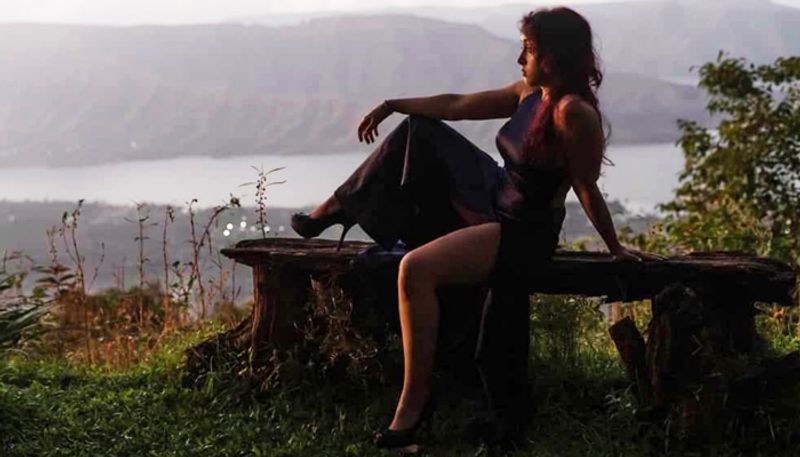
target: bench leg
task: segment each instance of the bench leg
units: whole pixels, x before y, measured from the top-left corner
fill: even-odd
[[[644,340],[632,319],[627,316],[613,324],[609,330],[610,335],[616,347],[626,371],[626,375],[636,388],[636,392],[640,405],[650,406],[652,400],[652,392],[650,382],[647,375],[646,358],[645,359],[646,348]]]
[[[310,278],[308,273],[285,265],[279,266],[255,265],[253,269],[254,295],[254,302],[251,320],[250,342],[251,360],[257,366],[266,363],[273,348],[289,348],[301,338],[296,324],[302,322],[310,287]]]

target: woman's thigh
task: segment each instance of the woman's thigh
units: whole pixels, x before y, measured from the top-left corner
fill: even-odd
[[[431,282],[436,286],[477,284],[485,282],[489,277],[496,262],[500,239],[500,223],[492,222],[460,229],[433,240],[413,250],[406,255],[401,263],[401,275],[412,276],[407,279]]]

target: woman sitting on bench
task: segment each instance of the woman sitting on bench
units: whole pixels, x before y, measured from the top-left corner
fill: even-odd
[[[591,28],[586,20],[572,9],[540,9],[523,17],[520,26],[522,47],[517,61],[522,68],[522,79],[499,89],[465,95],[445,94],[428,97],[386,100],[366,115],[358,127],[358,141],[376,142],[379,123],[395,111],[408,115],[329,199],[309,214],[294,214],[291,225],[301,237],[315,237],[334,223],[345,226],[342,235],[357,222],[370,237],[389,250],[399,239],[412,249],[401,261],[398,282],[405,373],[403,387],[391,425],[374,437],[377,447],[400,448],[414,443],[414,431],[431,415],[430,380],[436,346],[439,315],[436,288],[451,285],[486,284],[495,290],[524,288],[523,279],[534,277],[536,269],[553,256],[565,213],[564,200],[571,187],[614,258],[621,260],[639,260],[649,256],[621,246],[617,239],[609,211],[596,183],[604,156],[605,141],[596,91],[602,80],[593,49]],[[441,120],[488,119],[510,118],[497,134],[497,146],[504,161],[503,167]]]

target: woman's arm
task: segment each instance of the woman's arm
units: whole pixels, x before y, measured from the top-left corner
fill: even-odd
[[[527,87],[523,81],[517,81],[503,88],[468,94],[444,94],[426,97],[386,100],[386,104],[395,112],[418,115],[445,120],[478,120],[510,117],[516,109],[522,92]]]
[[[650,256],[626,248],[619,243],[607,205],[596,183],[599,176],[604,142],[599,116],[591,106],[576,97],[565,97],[559,104],[554,114],[555,126],[564,147],[564,158],[572,187],[586,214],[607,246],[610,253],[618,260],[628,259],[639,260]]]
[[[411,115],[416,115],[445,120],[477,120],[510,117],[516,110],[521,94],[531,89],[524,81],[518,81],[499,89],[467,94],[442,94],[434,96],[386,100],[375,108],[363,118],[358,127],[358,140],[372,143],[378,134],[377,125],[394,112]]]
[[[586,214],[607,246],[610,253],[614,254],[620,251],[622,247],[617,238],[613,222],[604,199],[595,182],[577,182],[573,181],[573,190],[576,194]]]

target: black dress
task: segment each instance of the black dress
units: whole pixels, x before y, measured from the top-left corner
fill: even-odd
[[[532,117],[541,101],[541,92],[535,91],[522,100],[516,111],[497,133],[496,144],[505,164],[502,168],[489,156],[452,128],[442,121],[412,115],[403,120],[362,164],[334,193],[345,210],[371,238],[388,250],[400,239],[411,249],[438,237],[463,227],[494,221],[501,223],[501,245],[492,282],[516,281],[523,272],[550,258],[556,246],[564,215],[563,201],[555,203],[556,194],[566,177],[564,168],[548,168],[529,163],[523,147],[524,138]]]
[[[516,111],[497,133],[496,144],[504,162],[502,168],[489,156],[444,122],[419,116],[409,116],[393,130],[366,160],[334,193],[346,211],[378,244],[389,250],[401,239],[410,249],[460,228],[487,222],[499,222],[501,227],[500,245],[496,263],[489,282],[491,293],[485,303],[475,356],[490,410],[518,422],[526,410],[528,394],[527,371],[530,339],[528,292],[535,270],[548,262],[556,248],[565,213],[562,201],[556,201],[558,190],[566,178],[564,167],[545,167],[529,163],[523,147],[525,134],[541,101],[541,92],[535,91],[520,102]]]

